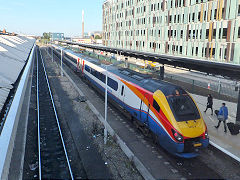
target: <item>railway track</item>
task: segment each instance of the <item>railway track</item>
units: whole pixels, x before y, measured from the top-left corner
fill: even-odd
[[[40,49],[37,49],[37,65],[36,63],[37,69],[37,102],[38,138],[38,158],[39,162],[38,166],[39,170],[39,179],[74,179],[73,176],[70,164],[65,145],[62,134],[60,125],[53,98],[44,63]]]

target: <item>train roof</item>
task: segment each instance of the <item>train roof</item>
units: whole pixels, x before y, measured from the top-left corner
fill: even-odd
[[[177,86],[171,83],[161,80],[152,78],[150,75],[143,74],[126,68],[114,68],[114,67],[109,70],[109,71],[113,73],[126,80],[136,84],[145,89],[153,93],[158,90],[161,90],[164,94],[165,96],[174,95],[176,94],[176,90],[179,94],[186,94],[186,91],[184,90],[179,86]]]
[[[176,90],[177,90],[179,94],[186,94],[186,91],[181,88],[181,87],[165,81],[158,79],[153,79],[150,75],[144,74],[125,68],[123,68],[115,66],[109,66],[108,69],[108,71],[122,78],[139,86],[153,93],[158,90],[161,90],[164,94],[166,96],[172,95],[176,95]],[[92,58],[93,57],[83,56],[84,55],[78,53],[74,53],[75,55],[80,56],[90,62],[103,68],[104,68],[105,65],[101,64],[98,59]],[[71,54],[73,51],[70,50]]]

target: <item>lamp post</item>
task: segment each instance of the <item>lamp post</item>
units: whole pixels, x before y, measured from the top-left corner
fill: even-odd
[[[63,52],[62,48],[61,50],[61,77],[63,77],[62,64]]]
[[[237,111],[236,120],[236,124],[239,124],[240,126],[240,87],[239,85],[238,92],[239,92],[238,99]]]
[[[53,47],[51,48],[52,50],[52,63],[53,61]]]
[[[106,129],[107,121],[107,93],[108,79],[108,66],[111,66],[112,64],[110,65],[105,65],[106,74],[105,77],[105,112],[104,127],[104,144],[108,143],[107,142],[107,127]]]

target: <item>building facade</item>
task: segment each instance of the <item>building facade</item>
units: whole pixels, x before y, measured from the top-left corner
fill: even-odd
[[[49,35],[50,33],[50,40],[53,41],[64,40],[64,33],[54,33],[50,32]]]
[[[107,46],[134,50],[148,52],[178,56],[183,56],[192,58],[240,64],[240,0],[106,0],[103,5],[103,44]]]

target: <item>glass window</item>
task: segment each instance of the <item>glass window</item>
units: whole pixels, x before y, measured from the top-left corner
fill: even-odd
[[[109,87],[110,87],[116,91],[117,91],[118,87],[118,83],[114,80],[112,78],[108,77],[108,83],[107,83]]]
[[[90,72],[91,69],[90,68],[88,65],[85,65],[85,70],[88,72]]]
[[[156,101],[154,99],[153,101],[153,106],[156,110],[158,113],[160,111],[160,107]]]
[[[222,38],[226,38],[227,36],[227,28],[223,28],[223,33]]]
[[[124,90],[124,86],[122,86],[121,96],[123,96]]]
[[[176,121],[181,122],[181,121],[196,120],[200,118],[200,116],[197,108],[195,104],[191,98],[190,96],[186,95],[183,95],[179,96],[171,96],[167,98],[168,102],[175,117]]]
[[[104,74],[100,73],[99,78],[104,84],[106,81],[106,76]]]
[[[96,76],[96,72],[95,69],[91,69],[91,74],[94,76]]]
[[[238,29],[238,38],[240,38],[240,26]]]
[[[209,29],[207,29],[206,32],[206,39],[210,38],[209,37]]]

